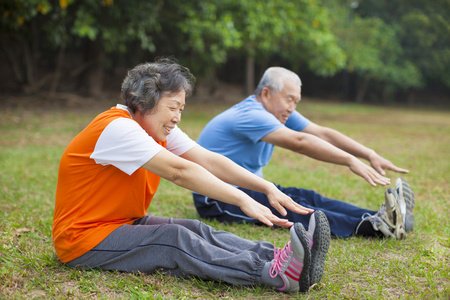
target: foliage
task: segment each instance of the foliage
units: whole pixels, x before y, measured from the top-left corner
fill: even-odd
[[[170,36],[170,40],[160,36],[158,41],[164,44],[157,43],[164,49],[169,49],[168,53],[180,53],[182,58],[196,73],[208,74],[219,65],[224,63],[231,52],[238,53],[243,56],[261,59],[266,59],[274,55],[284,56],[289,63],[305,62],[316,74],[329,75],[335,73],[343,64],[343,56],[329,28],[327,15],[325,7],[320,7],[317,0],[309,1],[304,0],[288,1],[266,0],[267,1],[236,0],[183,1],[172,0],[165,1],[160,18],[162,31]]]
[[[242,36],[242,42],[243,46],[240,50],[248,56],[262,60],[266,60],[274,55],[283,57],[287,62],[293,66],[303,63],[311,69],[313,73],[320,75],[332,75],[343,66],[344,58],[341,50],[337,45],[336,40],[330,29],[329,19],[326,8],[320,5],[320,1],[314,0],[279,1],[275,0],[257,1],[245,1],[233,0],[232,10],[235,24]]]
[[[151,52],[155,50],[155,46],[152,40],[153,36],[160,30],[158,23],[158,16],[162,3],[161,1],[140,1],[136,0],[115,2],[111,1],[86,0],[79,2],[75,2],[67,7],[68,13],[74,17],[70,32],[75,36],[92,40],[99,40],[107,52],[116,52],[125,53],[130,43],[136,41],[139,43],[141,48]]]
[[[162,34],[157,37],[157,44],[159,48],[156,52],[162,55],[172,54],[178,57],[181,63],[189,67],[195,74],[209,76],[218,65],[222,64],[226,61],[228,51],[241,47],[242,43],[241,34],[235,27],[232,17],[233,12],[228,6],[230,1],[226,0],[192,1],[186,1],[170,0],[164,1],[159,18]]]
[[[334,25],[333,30],[339,38],[339,45],[343,48],[346,55],[346,71],[357,75],[360,79],[358,98],[364,98],[368,85],[370,81],[382,83],[384,91],[393,91],[399,89],[407,90],[412,87],[420,88],[424,86],[421,72],[405,55],[405,50],[402,46],[398,38],[399,30],[398,26],[390,26],[381,18],[377,16],[368,16],[362,17],[358,12],[365,3],[349,2],[345,0],[339,2],[329,1],[333,9]]]
[[[20,87],[40,81],[39,88],[50,82],[49,76],[53,78],[53,85],[57,86],[57,73],[91,79],[80,71],[60,72],[64,65],[67,69],[71,69],[71,61],[64,58],[66,52],[84,63],[79,66],[91,65],[98,55],[106,55],[106,60],[96,60],[104,65],[115,66],[123,62],[127,68],[143,60],[152,60],[154,56],[173,55],[183,64],[191,68],[198,77],[213,77],[217,70],[232,58],[242,61],[248,58],[265,67],[270,64],[281,61],[283,65],[293,70],[318,76],[334,76],[344,71],[354,74],[358,79],[360,91],[371,82],[389,91],[419,89],[437,83],[450,87],[450,25],[447,16],[450,12],[450,3],[446,0],[437,0],[432,3],[425,0],[371,0],[363,1],[339,0],[297,0],[289,1],[267,0],[216,0],[194,1],[168,0],[130,1],[96,0],[5,0],[0,15],[1,54],[5,57],[14,79]],[[97,51],[89,51],[90,45],[95,45]],[[45,71],[51,74],[38,74]]]
[[[66,0],[55,1],[43,0],[36,0],[26,1],[9,1],[4,11],[2,21],[3,25],[13,32],[30,31],[26,24],[36,21],[45,33],[46,41],[51,41],[56,46],[67,43],[69,38],[86,38],[92,40],[99,40],[104,46],[107,51],[118,51],[124,53],[127,49],[127,44],[131,41],[138,40],[142,48],[150,51],[155,50],[151,40],[151,32],[155,32],[159,29],[156,16],[159,10],[160,1],[143,1],[131,0],[126,2],[122,1],[113,2],[112,0],[86,0],[82,1]]]
[[[358,13],[364,18],[378,17],[384,21],[387,25],[395,30],[395,37],[403,50],[398,54],[405,66],[412,71],[417,69],[416,73],[411,72],[411,78],[419,73],[422,86],[428,82],[439,82],[450,88],[450,77],[448,70],[450,67],[450,23],[448,17],[450,10],[450,2],[445,0],[433,1],[432,6],[429,1],[423,0],[416,0],[412,1],[404,0],[399,1],[379,0],[362,1]]]

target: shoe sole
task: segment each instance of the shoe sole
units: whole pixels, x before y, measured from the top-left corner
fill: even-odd
[[[415,197],[411,187],[410,186],[406,181],[406,180],[402,178],[397,178],[395,186],[399,197],[405,202],[406,206],[407,209],[412,212],[412,211],[415,206]]]
[[[311,250],[311,257],[310,280],[310,286],[321,281],[323,275],[325,262],[327,253],[329,248],[331,236],[329,223],[325,214],[321,211],[317,211],[314,213],[316,226],[314,231],[313,238],[313,242]]]
[[[412,211],[415,206],[415,198],[414,193],[412,189],[406,180],[402,178],[397,178],[395,185],[397,193],[401,200],[405,202],[406,208],[405,218],[404,223],[405,231],[409,231],[413,230],[414,224],[414,216],[412,213]]]
[[[310,245],[305,229],[301,223],[294,223],[294,229],[301,244],[304,250],[303,268],[299,280],[299,292],[306,292],[309,290],[309,286],[310,280],[309,276],[311,261],[311,252],[309,247]]]
[[[402,199],[399,198],[401,197],[396,196],[397,192],[392,188],[388,188],[386,191],[386,194],[393,194],[394,199],[393,203],[390,204],[391,207],[394,207],[395,224],[393,224],[395,229],[394,228],[394,233],[393,233],[396,239],[402,239],[406,238],[406,233],[404,227],[404,222],[406,211],[405,209],[406,205]],[[404,209],[403,211],[401,207],[405,208]],[[386,199],[387,198],[389,197],[386,195]]]

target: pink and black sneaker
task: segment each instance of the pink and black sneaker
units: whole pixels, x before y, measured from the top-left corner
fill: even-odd
[[[285,285],[277,289],[283,292],[306,292],[309,288],[309,277],[311,257],[310,244],[305,229],[301,223],[295,223],[290,229],[290,234],[291,240],[283,249],[274,249],[274,261],[270,269],[270,276],[274,278],[279,275],[282,279]]]
[[[310,286],[317,283],[322,279],[326,257],[329,248],[331,236],[329,223],[325,214],[321,211],[315,211],[310,218],[307,234],[310,243],[311,253],[310,280]]]

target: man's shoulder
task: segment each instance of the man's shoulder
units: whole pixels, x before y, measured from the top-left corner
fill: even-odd
[[[234,105],[232,108],[244,110],[251,109],[264,109],[264,108],[261,103],[257,101],[255,95],[252,95],[248,97]]]
[[[224,111],[220,113],[213,118],[210,123],[217,125],[217,123],[227,123],[234,122],[240,120],[246,116],[256,113],[260,110],[259,104],[260,103],[248,96],[247,98],[235,104]]]
[[[268,118],[269,115],[271,115],[264,107],[261,103],[256,100],[254,96],[250,96],[235,105],[229,109],[229,113],[237,117],[246,119],[247,118],[256,118],[258,119],[263,118]]]

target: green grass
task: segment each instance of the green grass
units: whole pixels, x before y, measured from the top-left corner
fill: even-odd
[[[224,283],[204,281],[197,278],[181,279],[158,274],[134,274],[93,270],[87,271],[68,268],[58,261],[52,245],[51,230],[59,159],[66,145],[96,114],[112,105],[91,109],[71,109],[33,110],[16,108],[4,110],[0,122],[0,299],[67,299],[204,299],[208,298],[245,299],[341,298],[350,299],[407,298],[449,299],[450,295],[450,228],[449,224],[450,126],[450,112],[441,111],[331,104],[309,101],[305,98],[298,108],[317,123],[335,128],[372,148],[401,167],[409,169],[411,173],[404,176],[412,186],[416,195],[416,229],[403,241],[354,238],[332,240],[322,282],[307,294],[285,295],[263,287],[236,287]],[[325,164],[277,148],[270,164],[265,169],[265,178],[286,186],[301,186],[314,189],[325,195],[376,210],[383,201],[384,187],[371,187],[344,167]],[[149,210],[152,214],[182,218],[197,218],[190,192],[163,180]],[[226,107],[188,102],[180,127],[193,138],[197,138],[202,128],[211,117]],[[274,241],[280,246],[288,242],[288,230],[246,225],[227,225],[206,221],[216,228],[230,231],[248,239]],[[394,181],[398,174],[389,171],[388,175]]]

